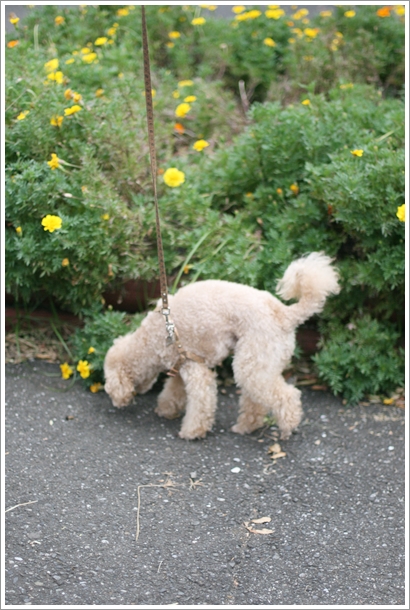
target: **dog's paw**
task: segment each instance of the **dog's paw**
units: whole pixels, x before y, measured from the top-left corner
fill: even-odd
[[[161,403],[153,410],[158,416],[163,417],[167,419],[175,419],[181,416],[183,412],[177,405],[173,405],[169,403]]]
[[[205,438],[206,435],[208,430],[201,428],[196,428],[192,430],[187,430],[183,428],[179,431],[178,436],[181,438],[187,440],[193,440],[201,438]]]
[[[248,433],[248,430],[244,428],[244,426],[240,424],[236,423],[238,424],[233,425],[230,430],[235,433],[243,435],[244,434]]]

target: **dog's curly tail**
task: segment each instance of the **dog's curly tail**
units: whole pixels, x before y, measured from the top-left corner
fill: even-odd
[[[323,308],[327,297],[332,294],[338,294],[340,290],[338,272],[332,265],[332,259],[322,252],[314,252],[293,262],[292,262],[286,270],[282,279],[278,281],[277,292],[284,300],[297,299],[297,303],[289,306],[288,310],[295,328],[314,314],[320,312]]]

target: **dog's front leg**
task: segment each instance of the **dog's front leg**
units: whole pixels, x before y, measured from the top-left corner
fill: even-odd
[[[209,369],[206,365],[195,362],[191,360],[187,360],[182,367],[180,371],[181,378],[183,379],[187,396],[186,411],[179,434],[179,437],[190,440],[205,437],[207,432],[211,429],[214,422],[217,403],[217,388],[215,372]]]
[[[169,377],[166,381],[164,387],[158,398],[158,404],[155,411],[159,416],[169,419],[173,419],[181,416],[184,411],[187,398],[184,383],[180,375]]]

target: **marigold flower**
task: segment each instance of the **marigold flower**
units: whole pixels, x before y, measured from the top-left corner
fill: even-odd
[[[174,42],[168,41],[166,44],[167,47],[169,48],[173,48],[175,46]]]
[[[64,76],[62,71],[55,71],[57,72],[52,72],[47,75],[47,79],[53,81],[54,81],[58,84],[62,84],[64,80]]]
[[[405,7],[400,5],[394,8],[395,11],[398,16],[404,16],[405,14]]]
[[[55,59],[50,60],[44,64],[44,68],[45,68],[47,72],[55,72],[59,66],[59,61],[57,58],[53,58]]]
[[[70,58],[66,60],[65,63],[66,64],[68,65],[74,63],[75,61],[75,59],[74,58]]]
[[[13,48],[19,44],[19,41],[17,40],[12,40],[8,42],[7,45],[8,48]]]
[[[308,15],[309,13],[308,9],[300,9],[299,11],[295,12],[292,16],[293,19],[298,20],[299,20]]]
[[[109,221],[110,217],[108,213],[106,213],[101,216],[102,219],[107,221],[108,219]]]
[[[184,126],[180,123],[179,124],[178,122],[174,124],[174,130],[179,133],[182,134],[186,131],[185,130]]]
[[[22,230],[21,226],[17,226],[15,230],[18,235],[21,235],[22,231]]]
[[[276,45],[275,41],[272,38],[268,37],[264,39],[263,42],[266,46],[273,47],[277,46]]]
[[[63,267],[65,267],[69,266],[70,262],[68,258],[64,258],[61,263]]]
[[[296,195],[299,193],[299,188],[297,184],[295,183],[294,183],[289,186],[291,187],[289,187],[293,194]]]
[[[94,52],[90,52],[82,57],[83,61],[90,64],[91,63],[93,63],[97,58],[97,54]]]
[[[64,93],[64,96],[66,100],[72,99],[73,95],[73,91],[70,89],[66,89]]]
[[[217,6],[218,5],[210,5],[204,4],[206,5],[198,5],[202,8],[212,11],[216,10]]]
[[[65,20],[65,18],[61,16],[56,16],[55,20],[54,20],[56,25],[60,25],[64,24]]]
[[[181,87],[192,86],[194,84],[193,81],[188,79],[189,80],[182,80],[178,82],[178,86]]]
[[[165,172],[163,176],[164,181],[166,185],[172,187],[172,188],[180,186],[185,180],[185,174],[181,171],[176,168],[168,168]]]
[[[47,161],[47,163],[50,167],[53,171],[54,170],[60,167],[60,161],[61,161],[55,153],[52,153],[51,156],[51,160]]]
[[[61,374],[63,379],[69,379],[69,378],[73,373],[73,369],[67,364],[69,363],[65,363],[60,365]]]
[[[107,33],[110,37],[114,37],[116,35],[117,31],[115,27],[112,27],[107,30]]]
[[[19,121],[24,120],[26,118],[30,111],[26,110],[19,113],[19,115],[15,118]]]
[[[191,24],[195,26],[202,25],[206,23],[206,19],[203,17],[196,17],[198,18],[194,18],[191,22]]]
[[[277,20],[284,15],[285,15],[285,11],[283,9],[277,8],[275,9],[269,9],[265,11],[265,16],[268,18]]]
[[[340,89],[344,89],[353,88],[354,86],[354,84],[352,83],[344,83],[339,86]]]
[[[307,37],[311,38],[315,38],[319,32],[319,29],[317,28],[306,28],[304,29],[304,33]]]
[[[402,205],[397,208],[396,216],[401,222],[405,222],[405,204]]]
[[[350,151],[352,155],[358,157],[362,157],[363,155],[363,150],[361,149],[355,149]]]
[[[349,18],[353,18],[356,14],[357,13],[353,10],[349,10],[344,13],[345,18],[346,17]]]
[[[83,109],[82,108],[80,105],[76,104],[71,107],[67,108],[64,109],[65,116],[69,116],[78,112]]]
[[[96,90],[95,95],[97,97],[101,97],[103,95],[104,91],[104,89],[102,88],[100,88]]]
[[[126,16],[129,15],[129,9],[127,8],[121,8],[117,10],[116,14],[120,17]]]
[[[180,32],[176,31],[172,31],[168,33],[169,38],[174,39],[176,39],[180,37],[181,36]]]
[[[332,11],[325,10],[327,11],[322,11],[320,12],[320,16],[324,18],[331,17],[332,15]]]
[[[60,127],[64,119],[63,116],[58,115],[54,115],[51,117],[50,124],[53,126]]]
[[[184,98],[184,102],[191,103],[197,100],[197,97],[193,95],[190,95]]]
[[[82,95],[76,92],[73,92],[72,98],[75,103],[77,103],[81,101],[82,99]]]
[[[185,117],[188,112],[190,111],[191,107],[188,103],[180,103],[175,110],[175,116],[181,118]]]
[[[81,49],[81,53],[84,55],[88,55],[87,54],[91,53],[91,49],[88,47],[84,47]]]
[[[62,225],[62,220],[59,216],[53,215],[46,215],[42,220],[41,224],[44,228],[44,231],[48,231],[51,233],[58,229],[60,229]]]
[[[277,188],[276,191],[278,195],[282,195],[283,194],[283,190],[281,188]]]
[[[197,140],[193,145],[193,149],[200,152],[201,151],[208,146],[209,146],[209,142],[203,139],[199,139],[201,140]]]
[[[246,7],[241,5],[237,5],[237,6],[232,7],[232,11],[236,14],[238,14],[243,13],[246,9]]]
[[[393,10],[393,6],[386,6],[382,7],[376,11],[377,16],[384,18],[385,17],[389,17],[392,10]]]
[[[100,382],[95,382],[90,386],[90,390],[92,393],[96,393],[101,390],[103,386],[102,385]]]
[[[95,348],[91,346],[89,347],[91,348],[89,348],[87,353],[90,354],[95,353]]]
[[[85,379],[89,377],[91,372],[90,367],[88,361],[84,360],[80,360],[77,366],[77,370],[82,378]]]
[[[290,44],[294,44],[296,41],[296,39],[292,37],[288,39],[288,41]]]
[[[13,25],[15,25],[19,22],[20,18],[18,18],[18,17],[14,15],[15,16],[11,16],[9,20]]]
[[[310,100],[308,99],[306,99],[301,102],[302,104],[307,106],[311,104]]]
[[[95,40],[94,45],[96,46],[100,46],[105,45],[108,39],[107,37],[99,37]]]

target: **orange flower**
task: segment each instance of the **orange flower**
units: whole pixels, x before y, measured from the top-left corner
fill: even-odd
[[[19,44],[19,41],[17,40],[12,40],[8,42],[7,45],[8,48],[13,48]]]
[[[184,126],[180,123],[175,123],[174,126],[174,130],[178,133],[182,134],[186,131],[185,130]]]
[[[389,17],[392,9],[393,9],[393,6],[384,6],[376,11],[377,16],[384,18],[385,17]]]

